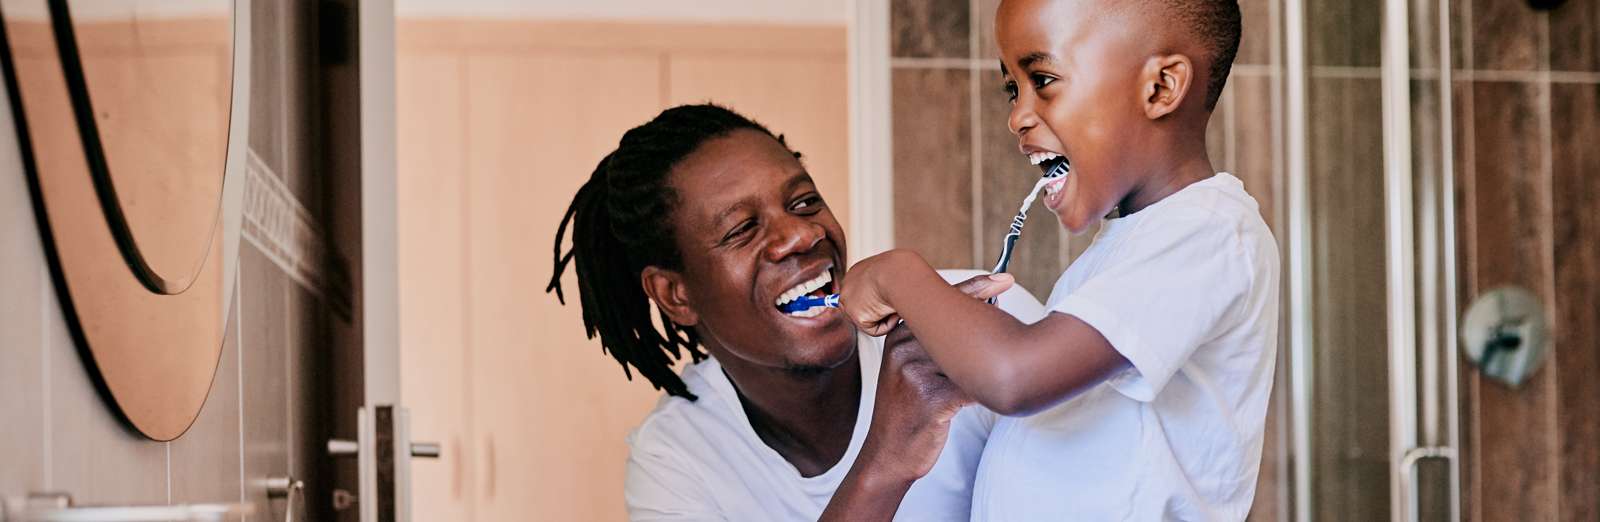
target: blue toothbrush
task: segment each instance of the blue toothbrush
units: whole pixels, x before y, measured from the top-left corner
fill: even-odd
[[[790,302],[785,304],[778,309],[786,314],[791,314],[797,312],[804,311],[817,306],[832,307],[838,307],[839,294],[833,294],[831,295],[817,297],[807,296],[802,296]]]

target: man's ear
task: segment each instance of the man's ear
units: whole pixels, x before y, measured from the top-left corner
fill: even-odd
[[[686,289],[679,274],[653,266],[648,266],[641,272],[641,282],[645,292],[656,304],[673,322],[686,327],[697,325],[699,316],[690,305]]]
[[[1180,107],[1195,79],[1193,64],[1189,57],[1181,54],[1172,54],[1150,58],[1141,74],[1141,82],[1144,86],[1144,109],[1148,119],[1158,119],[1175,111]]]

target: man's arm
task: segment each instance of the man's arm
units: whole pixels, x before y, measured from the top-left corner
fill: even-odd
[[[893,250],[862,261],[849,270],[842,285],[841,309],[866,332],[880,335],[902,319],[915,333],[934,363],[958,386],[978,402],[1002,415],[1021,415],[1040,411],[1079,393],[1130,364],[1097,330],[1074,316],[1053,312],[1034,324],[1025,324],[999,309],[972,298],[945,283],[926,261],[909,250]]]
[[[942,374],[905,326],[901,325],[890,332],[886,339],[870,429],[856,460],[819,520],[829,522],[891,520],[912,484],[931,470],[937,462],[947,439],[952,419],[972,401]]]
[[[856,459],[819,519],[823,522],[871,521],[891,521],[912,484],[929,473],[938,461],[947,440],[952,421],[963,408],[973,403],[972,399],[953,384],[926,353],[907,325],[891,325],[885,340],[870,428]],[[997,296],[1012,286],[1013,281],[1008,275],[997,278],[977,277],[952,286],[940,279],[941,284],[967,300],[975,302]]]

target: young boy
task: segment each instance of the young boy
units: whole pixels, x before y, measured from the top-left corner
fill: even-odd
[[[1061,277],[1047,303],[1048,317],[1028,325],[953,288],[914,252],[890,251],[853,266],[841,286],[843,311],[865,331],[880,336],[902,318],[950,380],[983,405],[1001,414],[982,455],[973,497],[973,520],[1244,520],[1253,498],[1277,340],[1278,256],[1273,237],[1239,179],[1213,171],[1205,147],[1206,126],[1239,43],[1239,13],[1236,0],[1005,0],[998,9],[995,33],[1014,106],[1008,122],[1026,155],[1047,165],[1056,155],[1070,161],[1070,175],[1046,189],[1045,203],[1075,235],[1109,213],[1095,242]],[[858,484],[892,483],[881,476],[860,478]]]

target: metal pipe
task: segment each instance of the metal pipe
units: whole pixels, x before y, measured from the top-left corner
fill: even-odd
[[[1313,389],[1312,324],[1309,275],[1311,250],[1309,201],[1307,75],[1305,0],[1285,0],[1284,22],[1286,144],[1288,251],[1288,277],[1291,384],[1295,519],[1300,522],[1311,522],[1311,488],[1312,466],[1310,437],[1311,393]]]

